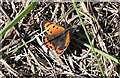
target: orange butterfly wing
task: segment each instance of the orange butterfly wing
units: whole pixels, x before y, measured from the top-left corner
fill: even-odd
[[[65,29],[63,27],[56,24],[50,23],[51,22],[46,22],[44,26],[45,27],[43,28],[48,30],[46,31],[48,35],[57,35],[65,31]]]

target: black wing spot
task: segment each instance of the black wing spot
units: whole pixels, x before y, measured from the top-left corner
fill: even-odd
[[[55,26],[52,27],[55,28]]]
[[[49,31],[49,30],[50,29],[46,30]]]
[[[45,27],[49,27],[50,24],[49,24]]]
[[[52,48],[52,46],[48,46],[51,48]]]
[[[55,28],[58,29],[58,28],[59,27]]]
[[[52,31],[49,32],[52,33]]]
[[[46,27],[48,27],[50,25],[48,24]]]

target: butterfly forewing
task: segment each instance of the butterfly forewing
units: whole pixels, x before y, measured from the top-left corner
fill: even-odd
[[[51,22],[46,22],[44,26],[44,29],[48,30],[46,31],[48,35],[56,35],[60,34],[66,30],[63,28],[63,27],[56,24],[50,23]]]

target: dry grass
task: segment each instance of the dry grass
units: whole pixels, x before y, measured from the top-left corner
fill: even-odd
[[[73,77],[77,76],[82,78],[83,77],[100,77],[102,76],[97,63],[94,57],[94,53],[90,49],[79,43],[79,40],[88,43],[85,33],[79,21],[78,16],[75,11],[68,13],[72,8],[73,10],[73,4],[71,3],[46,3],[40,2],[36,7],[36,8],[31,11],[28,15],[18,22],[15,26],[5,33],[5,35],[1,37],[0,43],[2,43],[2,45],[0,49],[0,53],[2,57],[0,61],[1,68],[0,75],[2,77],[35,77],[47,77],[54,76],[59,78],[72,76]],[[84,4],[77,3],[79,12],[82,16],[85,25],[89,33],[89,35],[92,41],[92,43],[95,47],[96,48],[102,51],[119,59],[120,59],[120,35],[120,3],[114,2],[99,2],[97,3],[82,3]],[[43,22],[48,20],[54,22],[58,22],[58,19],[61,18],[62,16],[63,18],[58,24],[62,26],[67,26],[65,25],[73,26],[77,26],[77,28],[71,32],[71,40],[69,45],[67,49],[62,55],[58,55],[53,51],[49,50],[43,43],[44,31],[42,31],[42,24]],[[29,2],[23,2],[17,3],[19,2],[13,3],[15,2],[8,3],[6,2],[1,4],[0,9],[0,30],[2,30],[10,21],[14,19],[14,17],[18,15],[25,7],[29,5]],[[107,58],[97,53],[97,57],[98,57],[104,73],[106,77],[119,78],[120,72],[120,65]],[[21,46],[23,44],[27,44],[13,52],[12,51],[17,48]],[[72,39],[74,38],[78,39],[76,40]],[[32,40],[29,42],[27,41]]]

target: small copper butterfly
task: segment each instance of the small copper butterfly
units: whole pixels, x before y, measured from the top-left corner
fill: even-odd
[[[55,24],[51,22],[45,22],[44,26],[43,24],[43,29],[46,30],[46,35],[44,39],[44,43],[47,47],[53,49],[51,50],[55,50],[57,54],[61,54],[65,51],[68,46],[70,42],[70,31],[65,29],[65,28],[57,24]]]

